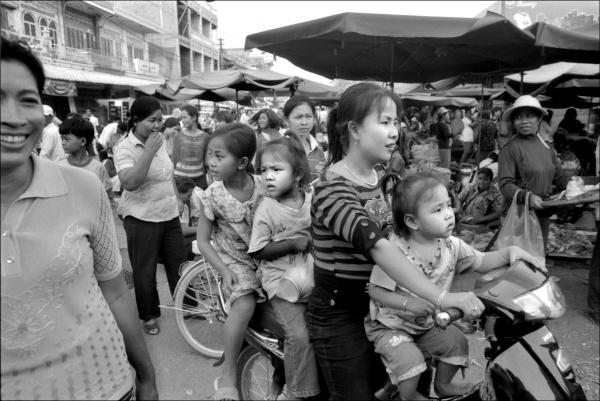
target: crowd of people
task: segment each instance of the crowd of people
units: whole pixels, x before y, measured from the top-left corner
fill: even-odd
[[[461,308],[467,320],[479,316],[485,307],[472,292],[450,292],[454,275],[470,271],[484,272],[522,259],[545,271],[540,261],[516,246],[484,254],[453,235],[457,223],[490,224],[497,221],[505,204],[520,188],[532,194],[528,198],[547,236],[548,213],[542,205],[563,171],[556,150],[539,132],[547,113],[533,96],[521,96],[509,110],[404,110],[397,94],[371,82],[351,85],[326,115],[305,96],[292,96],[278,113],[266,108],[237,119],[225,109],[215,113],[215,130],[201,129],[197,107],[189,106],[164,121],[160,102],[152,97],[137,97],[131,105],[127,122],[113,121],[99,132],[89,109],[83,116],[72,115],[55,127],[53,110],[40,101],[45,79],[42,65],[25,45],[2,38],[2,378],[2,399],[60,398],[157,399],[156,379],[142,333],[158,336],[160,312],[156,280],[157,263],[163,263],[172,295],[178,282],[180,266],[193,256],[190,242],[196,238],[199,251],[222,277],[228,312],[223,331],[225,356],[221,374],[214,383],[216,400],[237,400],[236,361],[257,302],[271,302],[285,334],[285,388],[274,389],[273,397],[309,398],[325,394],[331,399],[370,399],[388,377],[404,399],[420,399],[416,386],[425,367],[424,354],[432,355],[437,365],[434,387],[439,396],[463,395],[473,384],[453,379],[458,369],[468,364],[466,336],[454,325],[443,332],[432,323],[434,309]],[[411,162],[410,145],[424,140],[438,142],[441,167],[473,161],[487,165],[476,170],[476,180],[454,196],[448,184],[431,172],[406,173]],[[124,280],[111,209],[112,195],[124,225],[133,275],[135,305]],[[559,128],[597,143],[597,131],[590,135],[570,115]],[[598,310],[597,286],[590,290],[590,306]]]

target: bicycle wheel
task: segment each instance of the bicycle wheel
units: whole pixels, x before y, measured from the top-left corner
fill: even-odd
[[[224,302],[220,290],[220,277],[204,260],[200,260],[183,272],[175,291],[174,304],[176,323],[183,337],[189,345],[206,357],[218,359],[223,355],[224,346],[223,341],[223,327],[226,316],[223,307]]]
[[[247,400],[270,400],[269,395],[273,393],[273,387],[276,386],[273,379],[274,368],[270,359],[252,346],[248,346],[243,349],[238,358],[237,377],[238,390],[240,393],[240,399]]]

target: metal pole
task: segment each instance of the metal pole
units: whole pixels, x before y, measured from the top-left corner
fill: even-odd
[[[483,78],[481,86],[481,96],[480,100],[479,119],[479,123],[477,128],[478,132],[478,140],[476,157],[476,161],[475,165],[477,170],[479,168],[479,164],[481,149],[480,151],[481,135],[481,125],[483,108],[484,100],[484,86],[485,78]]]
[[[393,40],[391,42],[391,52],[390,71],[390,87],[392,92],[394,89],[394,80],[393,76],[394,68],[394,52],[395,48]]]
[[[519,94],[522,95],[523,95],[523,83],[524,77],[524,73],[521,69],[520,74],[520,89]]]
[[[236,88],[235,93],[236,109],[236,115],[239,115],[239,111],[238,96],[238,91]]]

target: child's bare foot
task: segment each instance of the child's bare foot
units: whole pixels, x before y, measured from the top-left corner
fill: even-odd
[[[449,382],[451,383],[441,384],[437,383],[434,385],[436,394],[441,397],[446,397],[462,395],[469,393],[473,389],[475,385],[473,383],[465,382]]]

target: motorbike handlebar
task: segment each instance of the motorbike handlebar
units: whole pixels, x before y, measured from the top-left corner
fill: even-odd
[[[436,326],[442,329],[445,329],[451,324],[455,321],[458,320],[464,316],[462,310],[455,308],[450,308],[444,311],[440,311],[434,314],[434,319]]]

